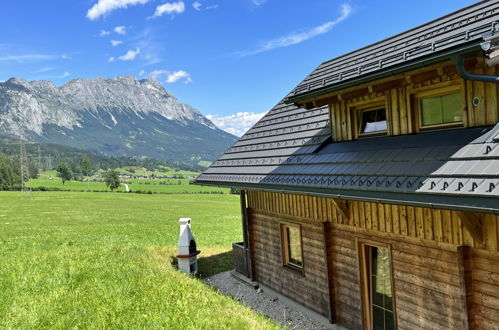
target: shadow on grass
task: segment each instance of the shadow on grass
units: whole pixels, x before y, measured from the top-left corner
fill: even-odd
[[[208,250],[209,251],[204,251],[199,255],[198,262],[198,272],[197,277],[202,278],[206,278],[213,275],[226,271],[234,269],[233,256],[232,250],[223,252]],[[178,267],[178,262],[177,257],[171,256],[170,261],[172,266],[176,268]]]

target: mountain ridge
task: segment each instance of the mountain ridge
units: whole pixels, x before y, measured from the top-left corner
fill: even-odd
[[[199,111],[186,104],[181,103],[155,79],[138,79],[132,76],[121,76],[114,78],[74,79],[59,87],[49,81],[41,80],[29,82],[22,78],[12,78],[0,84],[0,135],[23,137],[34,142],[63,144],[110,156],[143,156],[161,159],[186,161],[213,160],[235,141],[236,137],[218,128]]]

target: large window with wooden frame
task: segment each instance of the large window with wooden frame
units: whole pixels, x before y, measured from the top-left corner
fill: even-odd
[[[459,87],[450,87],[452,88],[438,89],[415,94],[415,100],[416,114],[418,118],[419,125],[419,129],[422,130],[459,126],[463,125],[463,109],[462,94]]]
[[[396,329],[396,325],[395,308],[393,290],[393,279],[391,261],[391,254],[389,245],[367,243],[361,242],[359,245],[359,255],[362,290],[362,297],[364,328],[371,330],[383,329],[382,330]]]
[[[280,223],[281,238],[282,256],[283,265],[299,270],[303,270],[303,259],[302,246],[301,229],[300,225],[288,223]]]

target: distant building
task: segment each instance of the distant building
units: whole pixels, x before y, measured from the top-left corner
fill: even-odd
[[[272,109],[196,180],[198,184],[240,188],[243,214],[244,245],[235,251],[239,257],[236,269],[265,288],[277,292],[349,329],[497,329],[499,322],[499,95],[499,1],[482,1],[473,5],[395,36],[323,63]]]

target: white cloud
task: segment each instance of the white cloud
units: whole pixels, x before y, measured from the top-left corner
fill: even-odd
[[[239,112],[238,113],[226,116],[210,115],[205,116],[219,128],[237,136],[241,136],[255,124],[259,120],[265,115],[265,113]]]
[[[152,78],[156,79],[160,76],[166,76],[170,75],[170,71],[164,70],[155,70],[150,73],[149,74],[148,76]]]
[[[36,62],[52,60],[61,59],[66,59],[68,58],[64,55],[57,55],[37,54],[24,54],[20,55],[12,55],[0,56],[0,62],[5,61],[14,61],[19,63],[23,63]]]
[[[257,6],[260,6],[266,2],[268,0],[252,0],[252,3]]]
[[[201,9],[202,5],[202,3],[198,1],[195,1],[192,5],[195,10],[199,11]]]
[[[108,60],[108,62],[114,62],[115,61],[115,57],[110,57]]]
[[[61,79],[67,77],[71,75],[69,72],[65,71],[64,73],[56,77],[57,78]]]
[[[99,36],[106,36],[110,34],[112,32],[105,30],[101,30],[99,34]]]
[[[117,26],[114,28],[114,32],[120,35],[125,35],[126,33],[126,26]]]
[[[216,9],[220,6],[217,4],[209,6],[208,7],[207,5],[206,10],[215,9]]]
[[[165,14],[172,14],[176,13],[180,14],[184,12],[185,10],[185,5],[183,1],[177,1],[179,2],[165,3],[156,7],[156,10],[153,16],[154,17],[159,17]]]
[[[136,50],[128,50],[126,54],[123,55],[118,57],[119,60],[125,61],[134,60],[139,53],[140,53],[140,50],[137,46]]]
[[[117,40],[112,40],[110,41],[113,47],[117,46],[123,43],[123,41]]]
[[[146,71],[142,69],[139,73],[139,76],[143,77],[144,75],[145,77]]]
[[[145,4],[152,0],[98,0],[98,2],[91,7],[88,11],[86,17],[91,20],[97,19],[101,16],[106,15],[115,10],[118,9],[139,4]]]
[[[184,83],[188,84],[188,83],[192,82],[192,80],[190,76],[187,72],[183,70],[179,70],[168,74],[167,81],[167,83],[173,83],[181,79],[184,79]]]
[[[342,4],[341,9],[341,15],[337,18],[335,20],[329,21],[321,25],[311,29],[300,32],[294,32],[282,37],[263,42],[257,49],[249,51],[241,52],[236,53],[240,56],[247,56],[256,54],[278,48],[294,45],[328,32],[336,25],[349,17],[353,9],[347,4]]]

